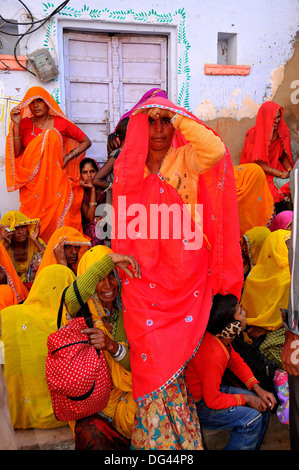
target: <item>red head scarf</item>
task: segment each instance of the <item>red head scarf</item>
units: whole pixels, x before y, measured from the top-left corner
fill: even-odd
[[[290,137],[290,133],[287,125],[283,119],[283,107],[272,101],[267,101],[261,105],[257,114],[255,126],[249,129],[245,139],[248,140],[248,144],[244,147],[241,158],[241,163],[249,163],[254,162],[258,159],[264,161],[273,167],[278,168],[278,157],[274,162],[269,152],[269,146],[272,135],[274,121],[279,109],[281,110],[281,119],[278,126],[278,130],[282,145],[290,160],[290,163],[293,165]]]

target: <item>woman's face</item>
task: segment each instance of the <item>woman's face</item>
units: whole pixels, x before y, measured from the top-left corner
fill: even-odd
[[[39,98],[38,98],[34,100],[29,104],[29,108],[33,115],[33,116],[38,118],[45,117],[48,113],[49,109],[47,105],[43,99]]]
[[[29,235],[28,228],[25,224],[24,226],[18,226],[13,233],[12,240],[19,243],[24,242],[27,240]]]
[[[274,121],[273,128],[275,131],[278,127],[281,120],[281,110],[279,109],[276,115]]]
[[[64,246],[64,250],[67,264],[69,266],[74,264],[77,263],[78,259],[78,255],[81,247],[77,245],[68,244],[70,245],[65,244]]]
[[[155,151],[160,151],[164,150],[166,152],[170,148],[174,132],[174,128],[171,122],[169,117],[162,117],[158,119],[154,119],[149,117],[149,149]]]
[[[118,282],[113,271],[111,271],[106,277],[97,284],[96,289],[97,294],[100,301],[103,305],[104,306],[114,301],[116,298],[118,291],[119,287]]]
[[[96,171],[92,164],[90,163],[86,163],[83,167],[81,173],[81,177],[84,182],[90,184],[92,183],[92,179],[93,179],[96,173]]]
[[[248,246],[243,236],[240,241],[240,245],[242,254],[243,264],[243,269],[245,273],[250,266],[250,261],[248,251]]]

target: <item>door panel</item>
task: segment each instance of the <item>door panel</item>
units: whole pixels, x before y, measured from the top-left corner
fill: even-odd
[[[167,38],[159,36],[137,36],[77,33],[73,32],[65,32],[64,37],[66,81],[66,108],[67,116],[77,124],[88,136],[92,140],[92,145],[86,155],[95,158],[100,164],[106,161],[107,155],[106,148],[108,134],[113,131],[122,115],[136,104],[144,93],[154,87],[160,87],[167,90],[167,62],[166,58],[167,46]]]

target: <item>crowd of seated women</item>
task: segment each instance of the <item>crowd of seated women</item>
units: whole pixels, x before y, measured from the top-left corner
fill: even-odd
[[[55,329],[61,293],[68,285],[66,297],[67,313],[65,323],[75,316],[80,307],[74,298],[73,284],[76,278],[83,298],[89,305],[97,331],[90,332],[90,341],[104,350],[113,382],[109,403],[102,413],[78,421],[73,425],[77,449],[93,448],[102,449],[129,449],[136,405],[132,397],[132,380],[130,364],[130,349],[124,328],[121,296],[122,290],[118,269],[128,271],[130,276],[140,276],[138,262],[128,254],[118,255],[110,249],[111,227],[103,227],[97,211],[98,206],[112,203],[113,166],[124,145],[130,115],[125,115],[109,138],[107,162],[100,168],[95,160],[87,156],[91,140],[66,117],[51,96],[42,87],[33,87],[26,94],[20,105],[12,110],[10,131],[7,139],[6,156],[7,187],[9,191],[20,190],[20,208],[3,214],[0,221],[0,297],[1,339],[5,345],[5,362],[4,373],[11,424],[14,429],[42,428],[47,429],[66,425],[55,418],[44,374],[44,364],[47,351],[47,338]],[[288,261],[288,249],[293,213],[288,183],[293,161],[288,130],[283,120],[283,108],[275,103],[268,102],[260,107],[255,126],[247,132],[240,165],[234,168],[239,211],[240,245],[243,260],[244,278],[240,304],[246,313],[247,326],[239,340],[259,353],[274,365],[273,385],[278,398],[277,414],[281,422],[288,423],[287,378],[282,366],[281,353],[284,342],[284,328],[279,309],[287,308],[290,277]],[[3,434],[0,429],[0,448]],[[127,268],[133,265],[133,274]]]

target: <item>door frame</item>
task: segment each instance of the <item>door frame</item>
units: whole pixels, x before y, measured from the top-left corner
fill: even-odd
[[[63,37],[65,29],[80,33],[91,33],[107,34],[111,33],[120,34],[128,34],[154,36],[155,35],[162,36],[167,36],[167,69],[168,96],[171,101],[176,103],[178,98],[178,53],[177,49],[178,33],[178,24],[168,24],[156,25],[124,23],[93,21],[87,21],[76,19],[62,19],[58,18],[57,25],[58,57],[59,62],[60,76],[64,77],[65,73],[64,54],[64,41]],[[63,79],[60,83],[60,105],[63,110],[67,109],[65,97],[66,93],[66,88]]]

